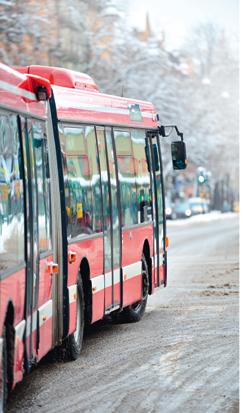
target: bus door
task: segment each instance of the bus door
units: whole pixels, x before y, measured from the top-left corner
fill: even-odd
[[[28,370],[35,361],[42,356],[51,348],[52,340],[52,328],[48,334],[40,334],[45,326],[45,321],[51,320],[52,312],[51,288],[52,283],[48,265],[52,258],[52,254],[50,250],[50,209],[48,187],[45,182],[49,179],[48,175],[47,154],[47,146],[44,136],[44,123],[36,120],[21,119],[22,133],[22,144],[24,161],[25,189],[25,210],[26,246],[25,250],[27,266],[26,273],[26,286],[25,309],[26,326],[25,339],[25,353],[26,369]]]
[[[120,254],[121,249],[120,242],[120,216],[118,208],[118,194],[117,175],[114,152],[111,128],[100,128],[96,127],[97,136],[97,140],[99,152],[102,189],[103,211],[104,233],[104,264],[105,286],[105,313],[107,314],[111,311],[121,306],[121,285],[120,281],[121,277],[120,266],[121,259]]]
[[[162,160],[160,148],[159,137],[157,132],[152,131],[147,133],[147,153],[149,153],[150,172],[152,180],[153,204],[154,238],[154,259],[156,287],[166,282],[166,258],[165,237],[166,233],[165,229],[165,214],[164,205],[163,182]]]

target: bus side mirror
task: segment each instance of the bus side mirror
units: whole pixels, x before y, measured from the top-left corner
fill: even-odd
[[[171,149],[173,168],[175,170],[180,170],[185,169],[187,165],[186,152],[186,147],[185,142],[181,141],[176,141],[171,143]]]

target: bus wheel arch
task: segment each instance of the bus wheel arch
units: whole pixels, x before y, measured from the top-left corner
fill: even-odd
[[[15,340],[14,317],[14,307],[12,301],[8,303],[4,325],[2,335],[4,342],[4,347],[5,345],[4,351],[6,359],[4,362],[6,363],[6,379],[7,383],[3,383],[3,387],[5,384],[7,395],[6,392],[4,396],[6,399],[8,395],[13,388],[14,378],[14,362]]]
[[[148,240],[146,239],[144,242],[143,248],[143,252],[142,253],[146,260],[147,265],[148,269],[149,281],[149,290],[148,292],[151,296],[152,292],[152,260],[150,254],[150,248]]]
[[[90,278],[90,268],[89,263],[86,257],[84,257],[81,262],[80,265],[80,274],[82,281],[83,285],[84,297],[84,311],[85,325],[89,325],[91,323],[92,319],[92,284]]]

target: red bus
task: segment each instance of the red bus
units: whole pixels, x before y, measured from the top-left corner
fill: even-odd
[[[8,393],[43,356],[56,346],[64,346],[68,359],[76,359],[81,352],[84,325],[101,319],[108,314],[117,315],[129,322],[139,321],[145,311],[148,295],[161,285],[166,286],[166,230],[162,165],[161,130],[156,112],[152,103],[103,94],[91,78],[87,75],[59,68],[35,66],[13,69],[1,64],[0,69],[0,410],[5,408]],[[184,142],[173,142],[173,162],[175,170],[186,168]]]

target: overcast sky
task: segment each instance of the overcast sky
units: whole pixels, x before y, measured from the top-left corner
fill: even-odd
[[[180,46],[192,27],[203,21],[213,21],[233,34],[238,32],[239,22],[238,13],[239,15],[239,0],[126,0],[128,9],[128,23],[132,26],[142,29],[145,24],[145,17],[147,10],[149,13],[151,24],[154,30],[159,32],[164,29],[166,33],[166,45],[170,48],[175,48]]]

